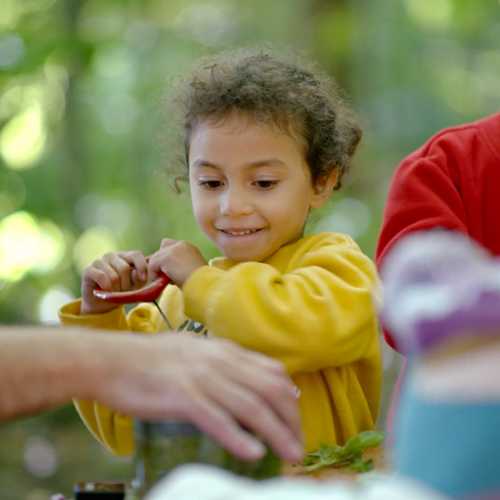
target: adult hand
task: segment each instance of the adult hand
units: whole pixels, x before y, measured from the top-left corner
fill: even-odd
[[[163,239],[161,243],[161,248],[150,257],[148,265],[148,281],[154,280],[161,271],[167,275],[175,284],[182,287],[184,283],[195,270],[202,266],[207,265],[206,261],[197,247],[188,242],[169,239]]]
[[[297,390],[286,374],[281,364],[260,354],[247,351],[228,341],[213,339],[201,339],[182,334],[169,333],[146,338],[132,336],[122,337],[120,347],[112,342],[113,356],[117,363],[109,365],[110,371],[97,383],[99,394],[87,395],[96,399],[122,413],[150,420],[186,420],[193,423],[234,454],[244,459],[256,459],[262,456],[265,450],[261,442],[254,436],[243,430],[239,423],[270,444],[283,459],[293,462],[300,460],[302,456],[300,421],[297,405]]]

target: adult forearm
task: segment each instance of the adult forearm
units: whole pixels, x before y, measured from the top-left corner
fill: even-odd
[[[238,421],[270,443],[283,458],[292,461],[301,459],[300,422],[296,401],[296,390],[279,363],[242,349],[233,344],[216,340],[208,342],[185,335],[172,334],[146,337],[120,332],[33,327],[2,327],[0,331],[0,421],[52,408],[73,399],[97,400],[114,411],[149,420],[178,419],[193,422],[241,458],[254,459],[263,454],[265,448],[237,425]]]
[[[49,409],[68,402],[73,397],[85,392],[91,381],[87,375],[90,350],[86,335],[98,336],[87,331],[83,336],[80,331],[68,329],[64,331],[55,327],[14,327],[2,326],[0,332],[0,421]]]

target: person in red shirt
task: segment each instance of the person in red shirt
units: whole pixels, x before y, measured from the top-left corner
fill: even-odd
[[[404,159],[394,173],[389,190],[376,252],[376,264],[382,270],[385,262],[395,244],[413,232],[439,229],[459,232],[476,242],[494,256],[500,256],[500,112],[474,122],[444,129],[433,136],[423,145]],[[418,398],[409,383],[406,388],[401,410],[397,412],[400,399],[400,389],[403,385],[407,368],[405,359],[394,391],[386,425],[392,440],[404,449],[405,425],[418,434],[419,428],[433,436],[442,431],[444,435],[450,436],[442,427],[432,427],[415,408],[419,408]],[[391,332],[386,329],[384,335],[388,345],[401,352],[403,346],[398,346]],[[446,405],[434,405],[431,413],[442,417],[447,409]],[[478,422],[484,417],[479,407],[472,407],[470,411]],[[407,472],[413,467],[413,477],[423,479],[422,473],[413,461]],[[407,455],[414,455],[414,448],[406,446]],[[425,479],[431,482],[438,479],[431,473]],[[445,379],[449,378],[450,372],[444,367]],[[405,472],[405,467],[399,460],[400,471]],[[411,420],[405,423],[405,416]],[[465,482],[470,476],[464,475]],[[443,472],[438,469],[438,476]]]
[[[397,242],[409,234],[418,231],[440,228],[461,232],[474,240],[494,255],[500,255],[500,112],[477,121],[444,129],[433,136],[422,146],[404,159],[396,170],[390,185],[376,251],[376,263],[380,270],[386,257]],[[406,362],[404,362],[393,393],[392,403],[387,418],[387,427],[390,432],[393,426],[393,419],[406,369]],[[384,335],[387,342],[393,349],[400,350],[390,332],[386,329]]]
[[[403,160],[394,174],[389,191],[376,252],[376,262],[379,268],[383,266],[384,260],[396,242],[410,233],[427,229],[442,228],[461,232],[474,240],[494,255],[500,255],[500,112],[478,121],[445,129],[433,136],[422,146]],[[398,349],[390,332],[385,331],[385,338],[393,348]]]

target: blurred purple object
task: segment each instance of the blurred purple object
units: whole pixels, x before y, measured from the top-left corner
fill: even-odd
[[[472,332],[484,335],[500,334],[500,262],[475,243],[463,235],[452,231],[435,230],[411,234],[400,241],[387,257],[381,271],[384,293],[384,299],[380,314],[382,323],[394,336],[402,352],[408,354],[425,351],[446,339]]]

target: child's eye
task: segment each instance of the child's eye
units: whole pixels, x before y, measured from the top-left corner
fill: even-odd
[[[266,190],[266,189],[270,189],[277,185],[279,181],[275,180],[268,180],[262,179],[264,180],[260,180],[254,181],[254,183],[258,188]]]
[[[222,186],[222,182],[218,180],[199,180],[198,185],[202,187],[207,189],[212,190],[216,189]]]

